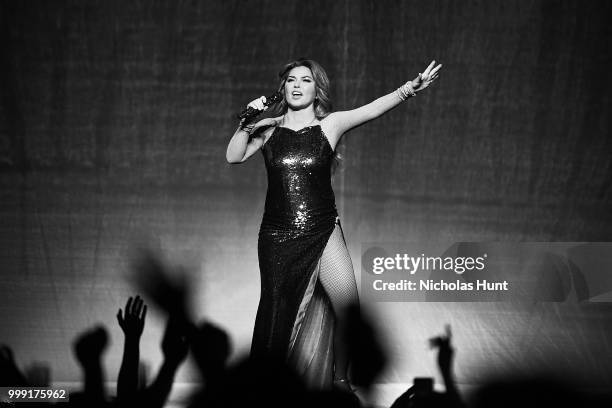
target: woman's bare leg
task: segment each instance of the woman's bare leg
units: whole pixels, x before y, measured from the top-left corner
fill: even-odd
[[[347,307],[358,302],[358,295],[356,282],[351,260],[340,225],[336,224],[322,255],[319,279],[322,285],[330,299],[336,320],[334,338],[334,380],[347,379],[348,359],[346,347],[347,343],[344,337],[345,327],[345,318]]]

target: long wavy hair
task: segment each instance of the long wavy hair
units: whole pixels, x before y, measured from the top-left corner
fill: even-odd
[[[270,114],[277,116],[285,114],[288,109],[288,105],[284,95],[284,88],[290,72],[293,68],[302,66],[310,69],[312,73],[315,86],[315,95],[314,106],[315,116],[319,121],[332,113],[332,107],[330,87],[330,82],[327,74],[324,68],[314,60],[305,58],[300,58],[285,65],[278,74],[280,81],[278,91],[282,93],[283,97],[281,101],[272,107]],[[341,157],[336,146],[334,153],[334,161],[332,167],[334,173],[341,161]]]

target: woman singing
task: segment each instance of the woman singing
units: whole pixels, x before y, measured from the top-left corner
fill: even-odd
[[[335,205],[335,199],[331,183],[332,165],[335,159],[335,149],[342,136],[353,128],[378,117],[429,86],[437,77],[441,66],[432,61],[422,74],[392,92],[356,109],[345,111],[331,112],[328,77],[323,68],[313,60],[301,59],[286,65],[280,73],[280,91],[284,97],[276,108],[281,116],[264,119],[254,124],[242,122],[229,142],[226,155],[228,163],[242,163],[261,148],[268,175],[268,187],[263,218],[259,234],[258,251],[261,280],[261,292],[251,349],[251,356],[286,360],[313,388],[328,388],[332,383],[347,390],[347,360],[342,332],[345,307],[358,301],[355,277]],[[266,98],[262,96],[247,105],[263,112]]]

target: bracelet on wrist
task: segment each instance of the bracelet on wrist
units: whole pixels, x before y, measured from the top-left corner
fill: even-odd
[[[254,124],[242,124],[242,122],[239,126],[240,130],[241,130],[245,132],[250,135],[252,133],[255,126]]]
[[[409,96],[412,97],[416,96],[416,93],[412,84],[412,81],[408,81],[396,90],[396,94],[401,101],[405,101]]]

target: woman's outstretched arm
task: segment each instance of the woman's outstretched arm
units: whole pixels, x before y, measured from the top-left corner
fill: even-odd
[[[429,65],[423,73],[413,80],[409,81],[397,90],[381,97],[372,102],[352,110],[335,112],[329,115],[325,120],[327,122],[332,134],[339,139],[341,135],[351,129],[380,116],[395,107],[408,97],[417,93],[428,87],[438,76],[438,72],[442,65],[435,66],[435,59]]]

